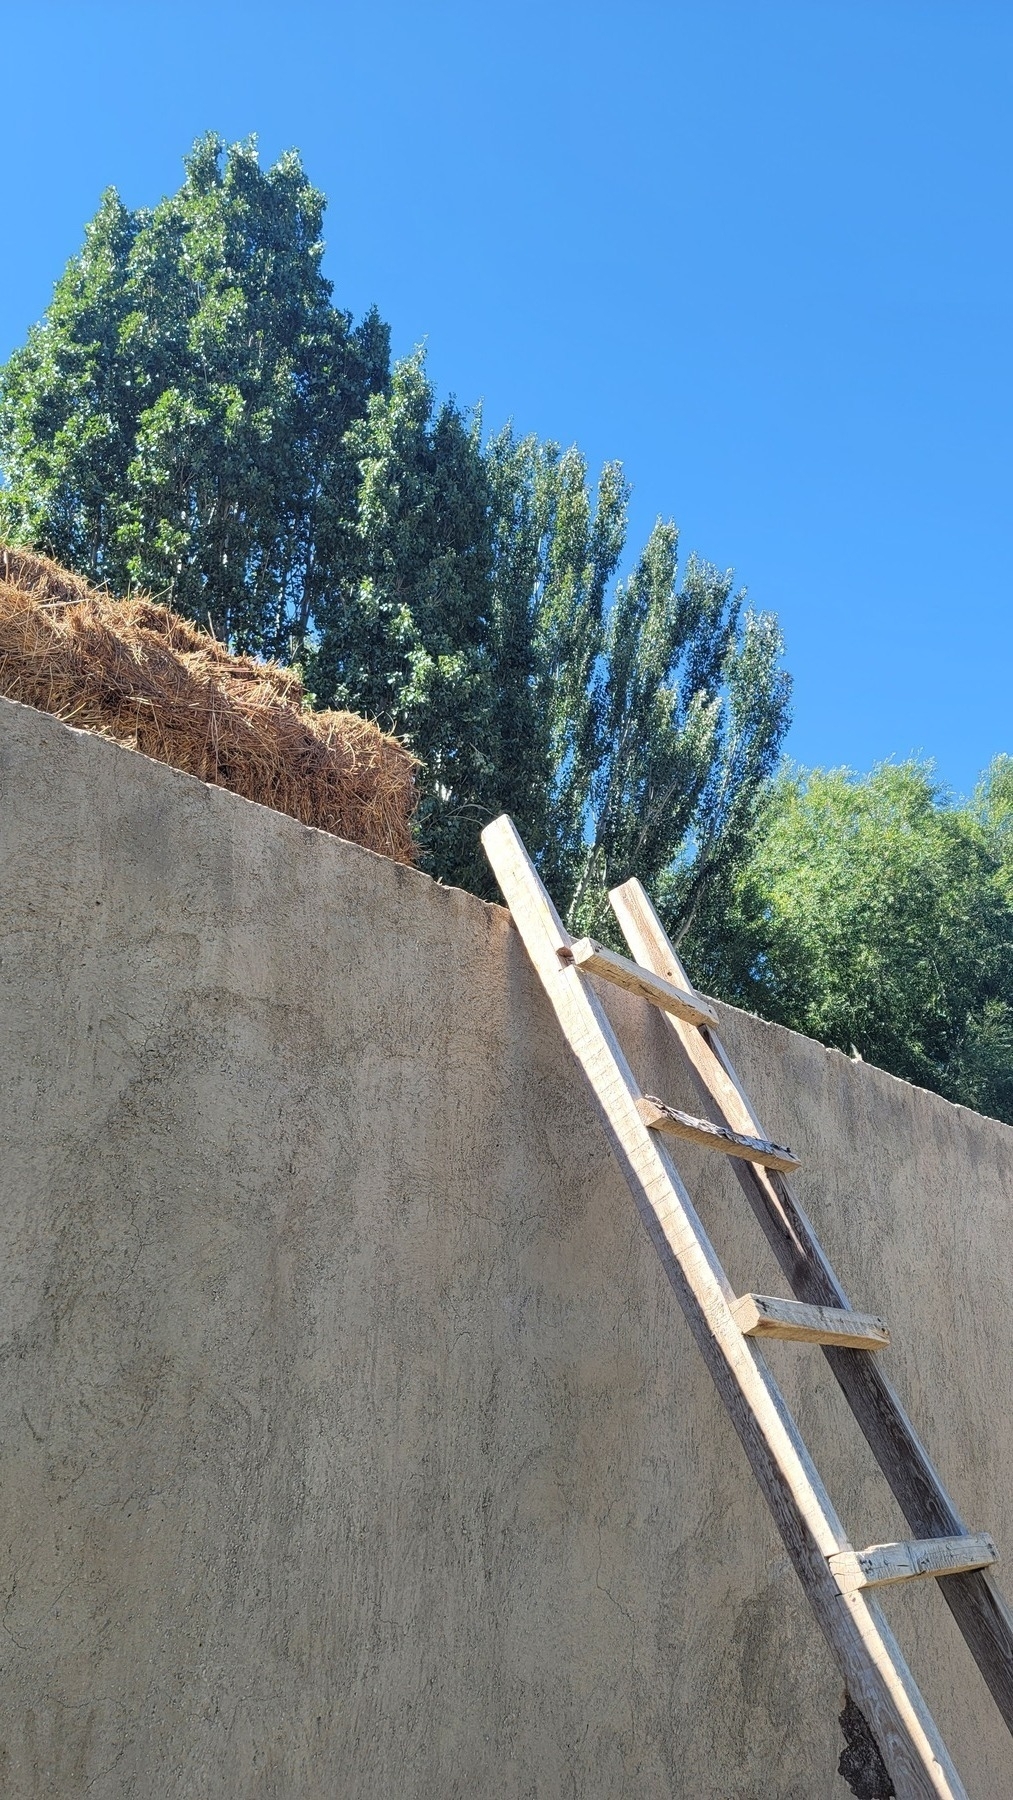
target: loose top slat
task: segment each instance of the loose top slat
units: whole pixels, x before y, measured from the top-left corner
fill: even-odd
[[[559,952],[561,960],[574,962],[585,973],[592,973],[639,996],[663,1010],[691,1024],[717,1026],[717,1015],[700,997],[690,990],[681,988],[589,938],[576,941]]]

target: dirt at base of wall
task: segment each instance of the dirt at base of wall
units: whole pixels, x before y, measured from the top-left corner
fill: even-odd
[[[0,546],[0,695],[38,708],[181,770],[404,863],[414,861],[415,760],[404,746],[367,720],[347,712],[306,710],[299,674],[280,665],[237,655],[170,609],[141,594],[119,600],[44,557],[14,546]]]

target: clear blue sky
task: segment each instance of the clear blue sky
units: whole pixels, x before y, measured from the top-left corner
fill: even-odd
[[[0,358],[23,340],[107,184],[140,206],[179,186],[182,152],[209,127],[232,139],[258,132],[265,159],[294,144],[328,199],[326,265],[338,303],[358,312],[375,300],[403,353],[424,337],[437,387],[484,403],[486,420],[580,444],[593,463],[619,456],[634,484],[630,541],[641,541],[659,512],[680,523],[683,547],[736,570],[755,604],[779,613],[796,682],[796,721],[788,748],[798,760],[866,767],[879,758],[923,752],[958,790],[999,750],[1010,752],[1013,407],[1011,161],[1013,6],[970,0],[680,0],[486,3],[141,0],[1,1],[4,279],[0,283]]]

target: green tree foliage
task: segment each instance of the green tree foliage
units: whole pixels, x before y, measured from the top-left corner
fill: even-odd
[[[40,323],[0,374],[0,529],[116,589],[143,584],[241,648],[301,660],[318,703],[349,706],[403,735],[421,759],[420,836],[424,865],[440,877],[491,895],[495,891],[478,842],[481,826],[501,809],[512,812],[574,926],[607,933],[606,886],[635,873],[664,895],[668,916],[682,926],[740,857],[756,796],[772,768],[787,720],[788,683],[774,620],[745,613],[727,575],[690,560],[679,583],[674,527],[659,523],[632,574],[616,584],[626,536],[626,486],[618,464],[604,467],[594,493],[581,454],[505,431],[483,444],[480,419],[434,397],[420,354],[389,370],[388,333],[374,312],[354,329],[320,273],[322,201],[293,154],[262,171],[253,143],[229,148],[210,135],[193,146],[181,190],[150,211],[129,211],[109,192]]]
[[[692,560],[678,586],[675,527],[659,523],[629,580],[612,585],[625,542],[627,491],[619,464],[606,464],[593,497],[581,454],[503,432],[482,449],[479,420],[466,421],[450,401],[438,407],[419,355],[396,368],[389,392],[371,399],[367,417],[348,434],[361,467],[358,578],[319,611],[320,645],[312,670],[318,696],[368,711],[410,742],[427,769],[421,835],[430,869],[482,894],[494,891],[478,842],[480,827],[499,810],[511,811],[573,927],[610,932],[607,887],[634,874],[665,888],[668,911],[679,918],[740,854],[756,795],[773,766],[787,721],[788,679],[780,667],[781,641],[773,620],[745,614],[728,576]]]
[[[783,771],[764,800],[752,850],[719,900],[712,889],[687,948],[695,979],[718,994],[979,1110],[1013,1121],[1013,761],[1002,757],[991,767],[971,805],[952,806],[925,764],[882,765],[863,778],[846,771]]]
[[[320,596],[345,569],[358,474],[344,435],[388,375],[387,330],[373,313],[357,328],[330,304],[331,285],[320,275],[322,196],[310,186],[294,154],[264,172],[251,143],[230,148],[210,135],[194,145],[180,191],[150,211],[129,211],[111,190],[87,230],[84,247],[59,280],[48,312],[0,377],[0,454],[6,477],[0,520],[8,534],[113,587],[141,584],[167,594],[173,604],[240,646],[277,654],[305,636]]]
[[[490,617],[493,534],[491,496],[476,422],[468,424],[451,401],[437,407],[419,355],[395,368],[389,392],[372,397],[366,418],[347,437],[361,473],[356,528],[358,547],[348,566],[351,578],[338,585],[318,608],[319,647],[309,666],[318,699],[364,712],[404,738],[422,761],[424,774],[418,829],[428,867],[448,879],[473,887],[484,877],[477,834],[494,801],[496,769],[488,725],[496,703]]]

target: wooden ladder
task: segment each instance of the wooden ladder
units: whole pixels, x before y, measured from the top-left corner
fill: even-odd
[[[874,1353],[890,1341],[883,1320],[854,1312],[785,1176],[799,1164],[788,1149],[767,1140],[718,1038],[716,1013],[693,990],[645,891],[632,880],[609,895],[634,961],[585,939],[575,942],[563,925],[510,819],[504,814],[483,831],[483,847],[564,1034],[593,1091],[619,1166],[735,1428],[850,1695],[868,1721],[900,1800],[966,1800],[965,1789],[874,1595],[879,1585],[918,1577],[935,1576],[1011,1732],[1013,1728],[1013,1618],[989,1570],[998,1555],[990,1538],[967,1532]],[[917,1539],[854,1549],[758,1347],[765,1336],[819,1343]],[[795,1298],[734,1293],[666,1149],[668,1138],[695,1141],[727,1156]],[[711,1119],[695,1119],[640,1091],[588,975],[626,988],[660,1008],[684,1052]]]

